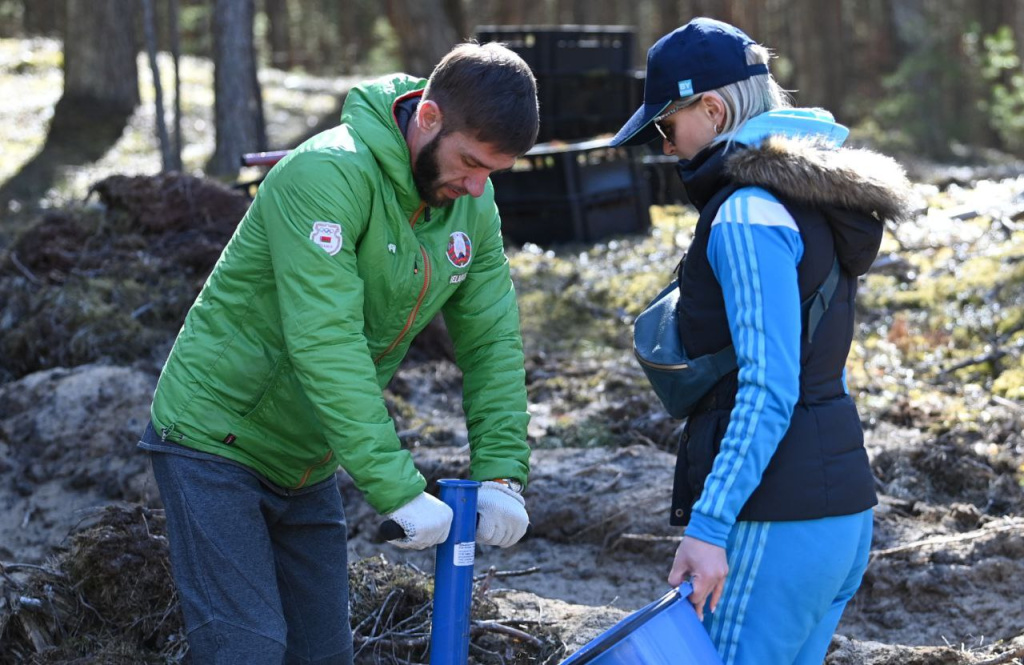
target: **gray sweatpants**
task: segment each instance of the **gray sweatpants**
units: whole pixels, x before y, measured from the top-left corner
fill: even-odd
[[[166,443],[149,426],[139,446],[150,451],[154,472],[166,512],[172,574],[181,600],[192,662],[205,665],[351,664],[353,656],[348,606],[347,527],[341,499],[334,477],[299,491],[271,489],[251,472],[216,457]]]

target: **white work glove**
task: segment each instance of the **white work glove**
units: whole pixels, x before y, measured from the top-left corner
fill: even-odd
[[[478,491],[477,510],[479,517],[477,528],[477,542],[506,548],[518,542],[526,532],[529,522],[524,499],[520,494],[502,483],[493,481],[484,481]]]
[[[390,542],[396,546],[407,549],[423,549],[440,544],[447,539],[453,516],[453,511],[448,505],[431,495],[425,492],[386,516],[401,526],[407,537]]]

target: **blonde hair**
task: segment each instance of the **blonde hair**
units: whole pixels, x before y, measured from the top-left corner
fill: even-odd
[[[713,91],[722,99],[726,108],[726,118],[721,129],[721,135],[725,137],[732,134],[751,118],[767,111],[780,108],[788,108],[792,105],[790,96],[777,82],[771,73],[754,75],[741,81],[726,85]],[[758,44],[751,44],[746,49],[747,65],[762,64],[767,66],[771,56],[769,49]]]

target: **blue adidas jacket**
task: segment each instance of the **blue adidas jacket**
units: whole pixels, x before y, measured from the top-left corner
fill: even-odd
[[[898,164],[876,153],[839,147],[848,132],[822,110],[784,109],[769,112],[748,121],[739,132],[712,145],[679,167],[688,196],[703,211],[680,274],[680,335],[691,357],[717,351],[732,343],[736,347],[738,369],[718,383],[687,422],[680,447],[674,487],[672,523],[689,525],[686,534],[723,547],[735,521],[801,520],[856,513],[877,503],[858,413],[844,382],[844,368],[852,340],[857,277],[867,272],[877,253],[885,221],[905,215],[908,184]],[[803,332],[800,303],[823,282],[836,256],[843,270],[831,304],[810,341]],[[735,189],[719,206],[707,205],[724,188]]]

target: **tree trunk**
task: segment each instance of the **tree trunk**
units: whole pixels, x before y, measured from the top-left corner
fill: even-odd
[[[468,24],[466,13],[463,5],[462,0],[443,0],[444,10],[449,22],[455,31],[457,41],[463,41],[472,37],[472,29]]]
[[[793,43],[796,69],[796,79],[800,103],[823,107],[838,115],[842,112],[842,87],[847,85],[844,67],[844,47],[845,37],[839,0],[801,0],[796,8],[795,34],[804,36]]]
[[[270,56],[271,66],[280,69],[291,69],[294,65],[294,58],[290,34],[290,19],[287,0],[265,0],[265,10],[268,22],[268,39],[271,57]]]
[[[172,146],[168,135],[164,111],[163,90],[157,58],[156,29],[156,21],[153,8],[153,0],[142,0],[144,19],[143,19],[147,54],[152,74],[155,96],[155,105],[157,133],[161,152],[162,172],[172,171]]]
[[[75,105],[91,105],[96,112],[130,113],[139,103],[139,93],[134,24],[134,0],[69,0],[67,30],[64,49],[64,91],[62,101]]]
[[[23,0],[23,17],[22,21],[25,32],[29,35],[58,35],[63,33],[67,12],[67,3],[60,0]]]
[[[101,158],[120,138],[129,118],[139,102],[139,92],[134,29],[134,0],[68,0],[66,30],[64,38],[64,93],[55,106],[43,149],[0,187],[0,210],[6,210],[11,201],[31,202],[42,196],[53,186],[66,166],[90,164]]]
[[[1014,3],[1009,9],[1008,23],[1014,36],[1017,56],[1024,62],[1024,7],[1019,3]]]
[[[660,39],[664,35],[686,22],[681,20],[679,3],[678,0],[657,0],[654,8],[655,14],[656,34],[654,40]],[[646,46],[648,47],[653,44],[652,42]]]
[[[597,9],[591,0],[571,0],[570,5],[571,17],[571,22],[577,24],[594,24],[598,22],[595,18]]]
[[[245,152],[263,150],[266,146],[259,139],[265,128],[260,126],[262,117],[258,81],[255,75],[255,57],[253,45],[253,27],[254,9],[252,0],[216,0],[214,8],[214,65],[216,148],[207,170],[214,175],[233,175],[238,173],[240,156]]]
[[[428,76],[439,61],[458,41],[456,31],[449,21],[441,0],[387,0],[386,7],[388,17],[397,35],[403,66],[406,73],[417,76]]]
[[[497,0],[494,18],[495,25],[523,25],[527,23],[526,14],[526,3],[521,0]]]
[[[180,62],[181,50],[180,43],[179,4],[178,0],[169,0],[168,9],[168,19],[170,38],[170,44],[174,74],[174,113],[172,163],[172,170],[182,171],[182,153],[183,145],[181,123],[181,93]]]
[[[884,89],[882,83],[884,77],[897,69],[899,62],[896,56],[896,35],[892,13],[887,7],[889,0],[858,0],[853,9],[850,29],[851,33],[850,53],[854,55],[851,70],[857,72],[857,76],[850,81],[845,93],[847,99],[858,101],[863,107],[858,109],[861,114],[871,111],[864,107],[866,102],[884,97]]]
[[[341,17],[335,25],[341,55],[337,62],[331,65],[331,75],[348,74],[364,62],[375,44],[374,37],[374,25],[377,15],[378,8],[361,1],[356,2],[348,1],[341,8]]]

